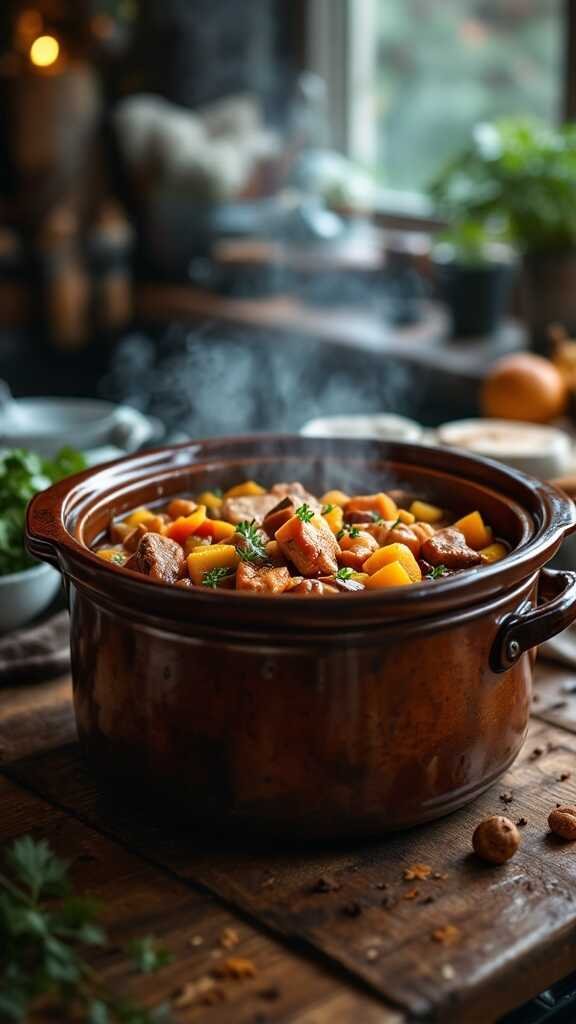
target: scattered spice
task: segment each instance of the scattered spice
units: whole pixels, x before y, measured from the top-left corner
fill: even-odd
[[[378,890],[384,890],[388,889],[389,885],[388,883],[382,882],[378,882],[374,884],[374,888]]]
[[[505,804],[509,804],[513,801],[514,797],[511,792],[506,792],[499,795],[501,796],[498,798]]]
[[[557,781],[562,782],[568,780],[571,776],[571,772],[567,771],[568,772],[562,772],[559,777]]]
[[[428,905],[432,904],[436,901],[436,897],[433,895],[428,895],[419,901],[419,905]]]
[[[256,973],[256,969],[254,964],[250,959],[234,957],[227,960],[213,969],[213,975],[217,978],[230,978],[236,980],[245,980],[255,977]]]
[[[521,817],[515,823],[517,827],[523,827],[527,825],[528,823],[527,819],[525,817]]]
[[[509,819],[503,816],[495,815],[484,820],[479,824],[474,832],[472,842],[475,853],[483,860],[493,864],[502,865],[515,854],[520,844],[520,835],[514,823]]]
[[[222,948],[228,950],[235,948],[240,942],[240,937],[235,929],[228,927],[221,934],[218,941]]]
[[[386,909],[390,909],[394,907],[398,902],[397,898],[389,894],[384,897],[381,903],[382,908]]]
[[[543,748],[539,747],[535,747],[529,756],[529,760],[533,761],[537,759],[542,756],[544,752]]]
[[[443,964],[441,970],[441,972],[444,979],[449,980],[453,980],[455,976],[455,972],[454,967],[450,964]]]
[[[419,889],[411,889],[404,893],[402,898],[405,900],[412,900],[416,899],[419,895]]]
[[[201,935],[196,935],[191,937],[188,941],[188,945],[192,947],[196,948],[204,944],[204,939]]]
[[[367,949],[365,953],[365,957],[367,961],[372,962],[376,961],[379,957],[380,953],[377,948],[372,947]]]
[[[432,876],[434,880],[445,880],[449,877],[448,873],[433,872],[433,876]]]
[[[327,893],[339,891],[341,887],[340,883],[326,876],[320,876],[310,890],[315,893]]]
[[[408,868],[404,869],[403,874],[404,881],[424,880],[428,879],[432,874],[432,869],[429,865],[417,863]]]
[[[201,1003],[206,1005],[205,1000],[208,998],[213,998],[218,988],[214,979],[208,976],[203,976],[197,980],[186,984],[179,989],[172,997],[173,1006],[178,1009],[183,1009]],[[219,1001],[225,1000],[225,995],[222,991]]]
[[[461,934],[459,929],[455,926],[449,924],[440,927],[434,930],[431,937],[435,942],[446,945],[454,945],[459,939]]]
[[[563,709],[567,707],[567,701],[559,701],[550,705],[544,710],[549,711],[554,711]]]
[[[355,918],[359,917],[362,913],[362,907],[357,901],[353,901],[343,905],[340,909],[342,914],[350,918]]]
[[[551,831],[556,835],[566,840],[572,841],[576,840],[576,807],[572,806],[565,806],[559,805],[548,815],[548,823]]]
[[[275,884],[276,880],[275,876],[270,876],[270,877],[264,880],[261,885],[261,888],[267,888],[272,886]]]

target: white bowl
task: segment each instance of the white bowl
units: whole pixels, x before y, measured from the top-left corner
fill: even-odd
[[[300,430],[301,435],[310,437],[361,438],[373,438],[381,440],[416,442],[420,440],[424,430],[417,422],[402,416],[392,414],[356,415],[329,416],[317,418],[307,422]]]
[[[11,399],[0,405],[0,446],[28,448],[45,457],[52,456],[66,444],[82,450],[94,449],[104,445],[116,445],[124,451],[135,450],[152,436],[156,428],[156,423],[135,409],[108,402],[85,399],[49,397],[37,398]]]
[[[57,594],[61,579],[59,571],[45,564],[39,564],[30,568],[16,573],[0,576],[0,633],[6,633],[24,626],[46,609]]]
[[[437,428],[437,437],[441,444],[464,449],[493,458],[507,465],[533,475],[541,479],[548,479],[565,474],[572,464],[572,441],[569,435],[562,430],[549,426],[517,421],[483,418],[449,422]]]

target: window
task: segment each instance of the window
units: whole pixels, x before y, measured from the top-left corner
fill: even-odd
[[[363,166],[373,170],[388,196],[403,206],[401,193],[421,193],[441,163],[461,146],[477,121],[509,115],[532,114],[553,122],[560,117],[563,98],[564,0],[311,0],[311,52],[316,69],[328,80],[332,105],[329,113],[334,127],[332,141]]]

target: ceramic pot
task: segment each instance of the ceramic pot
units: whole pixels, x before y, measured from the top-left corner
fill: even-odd
[[[313,838],[377,833],[442,816],[477,796],[509,767],[523,743],[528,723],[533,662],[530,649],[566,626],[576,615],[576,574],[543,569],[576,524],[575,505],[551,486],[478,456],[410,444],[265,436],[195,442],[134,456],[63,481],[33,499],[28,512],[27,535],[30,552],[62,569],[69,593],[75,702],[80,741],[99,778],[145,796],[150,810],[154,799],[192,820]],[[401,487],[460,513],[476,509],[515,547],[505,561],[431,583],[315,599],[286,595],[271,597],[202,588],[186,590],[153,581],[102,560],[90,550],[113,514],[212,486],[227,487],[249,477],[265,483],[298,479],[320,494],[330,486],[359,491]]]

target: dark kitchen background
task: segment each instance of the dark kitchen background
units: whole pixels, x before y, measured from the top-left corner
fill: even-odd
[[[430,424],[476,413],[479,380],[489,360],[518,347],[545,349],[549,323],[576,328],[576,231],[532,267],[525,245],[502,227],[511,210],[484,210],[491,186],[490,140],[505,118],[506,145],[521,143],[533,186],[539,139],[522,136],[525,117],[536,118],[539,132],[555,132],[575,112],[574,4],[562,0],[111,0],[2,0],[0,12],[0,375],[15,394],[92,396],[127,402],[161,421],[166,438],[263,429],[298,429],[313,415],[394,411]],[[449,162],[476,145],[477,166],[464,162],[454,183]],[[556,183],[535,181],[543,210]],[[555,287],[554,259],[564,258],[563,288]]]

